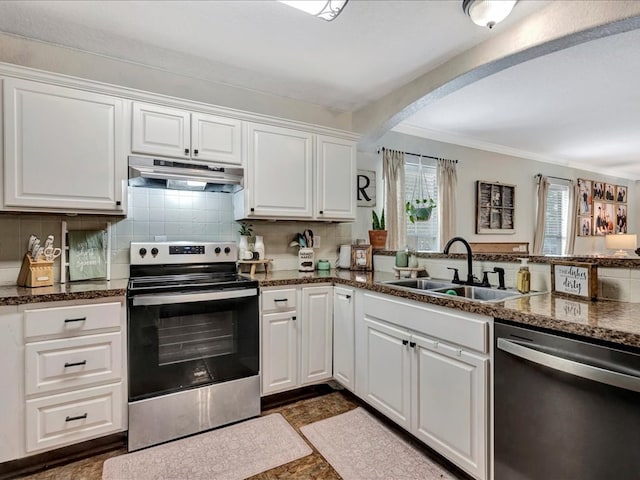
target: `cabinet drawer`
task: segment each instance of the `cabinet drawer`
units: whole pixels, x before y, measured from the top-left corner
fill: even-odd
[[[120,332],[92,335],[74,338],[27,343],[25,347],[25,395],[88,385],[94,383],[120,379],[122,366],[122,342]]]
[[[26,426],[27,452],[45,449],[49,449],[85,440],[121,430],[123,426],[123,412],[122,383],[86,389],[63,394],[44,397],[26,402]]]
[[[262,292],[262,311],[263,313],[271,311],[281,311],[296,310],[296,298],[297,292],[295,288],[293,289],[268,290]]]
[[[109,303],[73,306],[58,307],[24,311],[25,327],[25,338],[49,335],[64,335],[71,336],[84,334],[93,330],[120,327],[121,323],[121,304],[117,302]]]

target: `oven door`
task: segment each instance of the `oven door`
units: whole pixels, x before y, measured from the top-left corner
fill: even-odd
[[[129,400],[134,401],[205,385],[257,375],[259,370],[259,313],[257,288],[244,289],[153,294],[130,294],[128,302],[128,350],[129,372]]]

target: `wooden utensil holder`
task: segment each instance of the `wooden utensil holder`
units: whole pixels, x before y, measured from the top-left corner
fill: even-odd
[[[17,281],[17,285],[25,287],[36,287],[51,286],[53,285],[54,265],[54,261],[39,260],[41,261],[34,261],[30,254],[26,253],[24,257]]]

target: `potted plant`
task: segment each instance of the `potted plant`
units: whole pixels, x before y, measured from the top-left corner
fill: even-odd
[[[431,198],[418,198],[412,201],[406,201],[405,210],[409,217],[410,223],[415,223],[417,221],[426,221],[430,220],[434,208],[436,208],[436,202]]]
[[[375,210],[372,211],[372,228],[369,232],[370,243],[372,247],[372,250],[384,250],[386,245],[387,236],[387,232],[385,228],[385,217],[384,210],[383,208],[379,217]]]

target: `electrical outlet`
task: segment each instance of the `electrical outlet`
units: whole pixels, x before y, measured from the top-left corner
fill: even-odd
[[[313,248],[319,248],[321,245],[321,237],[318,235],[314,235],[313,240]]]

